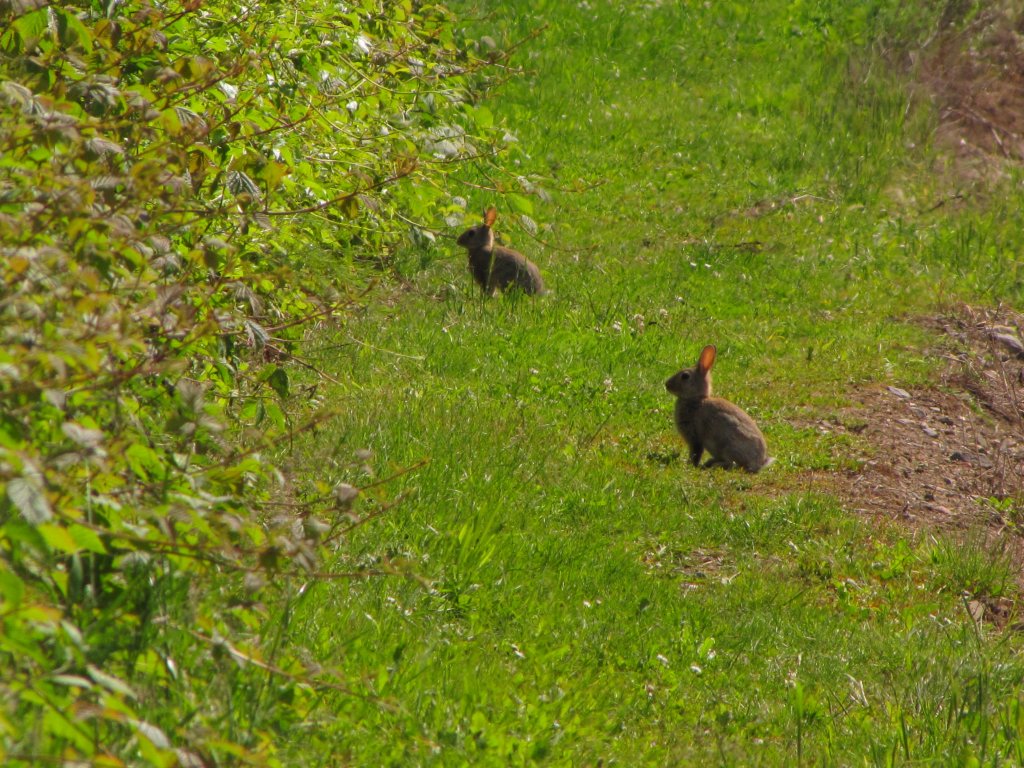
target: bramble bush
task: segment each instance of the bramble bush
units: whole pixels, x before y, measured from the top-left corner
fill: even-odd
[[[500,56],[476,57],[443,6],[390,0],[235,4],[220,0],[163,4],[141,1],[44,4],[34,0],[0,0],[0,698],[0,760],[5,764],[281,765],[284,733],[332,695],[361,695],[351,681],[314,664],[284,640],[289,611],[311,579],[362,578],[392,569],[381,565],[339,572],[331,566],[349,528],[377,512],[384,501],[358,489],[362,460],[352,462],[352,484],[297,495],[273,460],[274,447],[322,417],[291,390],[302,338],[312,322],[342,322],[372,284],[370,268],[411,235],[429,241],[429,223],[457,211],[446,182],[464,160],[492,164],[506,141],[472,95]],[[306,264],[330,265],[328,274],[315,274]]]

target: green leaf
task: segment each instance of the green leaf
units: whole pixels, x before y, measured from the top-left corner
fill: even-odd
[[[106,554],[107,550],[98,534],[93,530],[74,523],[68,529],[69,534],[75,543],[82,549],[101,554]]]
[[[124,452],[124,456],[131,471],[141,479],[146,480],[164,475],[164,466],[158,453],[150,447],[140,443],[133,443]]]
[[[51,523],[45,523],[37,526],[40,533],[50,549],[71,554],[81,551],[82,547],[77,544],[74,539],[66,528],[60,525]]]
[[[287,373],[283,368],[277,367],[267,379],[268,383],[281,399],[287,398],[289,393],[289,381]]]
[[[261,402],[257,400],[248,400],[242,407],[239,412],[239,418],[247,422],[257,422],[263,415]]]
[[[530,216],[533,214],[534,207],[531,199],[527,197],[517,194],[511,193],[506,195],[506,199],[521,213]]]
[[[49,9],[42,8],[24,15],[14,21],[12,27],[20,37],[24,46],[23,53],[29,53],[36,43],[40,39],[46,34],[49,22]]]
[[[265,164],[257,174],[258,178],[262,179],[271,191],[275,189],[289,172],[289,168],[281,163],[270,161]]]
[[[68,48],[80,47],[87,53],[91,53],[93,48],[91,35],[83,23],[69,11],[62,9],[55,9],[59,39],[64,46]]]
[[[14,573],[4,567],[0,572],[0,597],[11,607],[17,608],[21,603],[24,596],[25,588],[24,582]]]
[[[494,118],[492,112],[485,106],[481,105],[472,110],[472,116],[476,124],[480,129],[487,130],[493,127],[494,123]]]
[[[19,616],[27,621],[45,625],[58,624],[62,615],[59,609],[46,605],[35,604],[23,607],[19,612]]]
[[[56,709],[48,706],[42,719],[42,727],[51,737],[67,741],[83,754],[92,754],[94,747],[86,731],[79,727],[63,713],[70,708],[71,700],[69,699]],[[51,687],[51,691],[55,692],[59,690]]]
[[[286,419],[284,413],[278,404],[269,400],[265,405],[265,414],[276,428],[283,430],[286,426]]]
[[[28,523],[20,517],[13,517],[6,522],[0,532],[3,536],[0,540],[6,539],[39,550],[45,550],[46,544],[36,526]]]
[[[354,195],[350,195],[340,201],[339,207],[342,214],[349,219],[353,219],[358,215],[360,208],[358,196]]]

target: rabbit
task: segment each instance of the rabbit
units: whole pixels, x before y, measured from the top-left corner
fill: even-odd
[[[487,295],[492,295],[498,287],[504,291],[510,287],[516,287],[528,294],[542,294],[546,292],[539,270],[536,265],[515,250],[496,245],[492,228],[498,211],[492,206],[487,209],[483,223],[464,232],[457,238],[457,244],[467,249],[469,266],[475,280]]]
[[[775,461],[769,457],[765,438],[753,419],[739,407],[724,399],[711,396],[712,385],[710,372],[716,357],[716,347],[708,344],[702,351],[696,366],[680,370],[665,382],[666,389],[677,398],[674,417],[677,429],[689,446],[691,463],[697,467],[705,450],[711,455],[704,468],[717,467],[731,468],[737,465],[754,474]]]

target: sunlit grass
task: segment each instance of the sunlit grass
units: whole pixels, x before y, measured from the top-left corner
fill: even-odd
[[[348,326],[317,362],[347,381],[329,394],[343,416],[298,454],[325,478],[355,445],[371,449],[383,473],[426,462],[387,487],[397,506],[354,536],[348,558],[384,556],[407,564],[431,584],[395,578],[342,589],[318,585],[292,628],[394,705],[350,702],[329,714],[352,726],[327,739],[355,764],[836,764],[1019,760],[1019,665],[1015,638],[974,625],[959,593],[1007,594],[1006,563],[980,546],[918,540],[908,531],[857,518],[800,473],[846,469],[870,447],[806,427],[844,405],[865,382],[926,383],[935,371],[926,332],[906,319],[956,297],[1020,299],[1019,265],[992,263],[1019,238],[1000,217],[979,211],[947,219],[921,212],[942,191],[930,175],[926,108],[909,109],[903,72],[888,71],[865,45],[906,12],[829,4],[583,3],[513,3],[465,15],[504,45],[547,25],[517,56],[527,72],[491,98],[488,105],[520,140],[519,170],[550,191],[550,201],[532,197],[543,245],[527,236],[507,207],[497,228],[541,267],[552,295],[481,300],[454,245],[408,258],[405,277],[414,288]],[[694,470],[686,464],[663,381],[709,342],[719,346],[715,388],[756,417],[778,462],[761,475]],[[471,193],[471,211],[502,200],[479,188]],[[1020,221],[1009,205],[999,215]]]

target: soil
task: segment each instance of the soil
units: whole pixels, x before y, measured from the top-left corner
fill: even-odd
[[[1004,306],[991,311],[962,305],[942,315],[920,321],[937,331],[936,348],[930,352],[946,360],[942,376],[935,386],[907,391],[893,386],[877,386],[854,394],[856,403],[834,420],[817,424],[822,432],[857,433],[870,454],[862,457],[859,468],[832,476],[832,485],[851,509],[889,519],[897,519],[926,532],[940,529],[949,532],[983,530],[993,538],[1009,539],[1009,545],[1022,556],[1015,559],[1024,566],[1024,479],[1024,316]]]
[[[834,475],[826,480],[845,500],[849,508],[890,520],[897,519],[927,535],[939,530],[953,534],[982,531],[995,546],[1008,548],[1021,568],[1017,579],[1024,596],[1024,441],[1024,317],[1013,307],[986,309],[961,305],[934,317],[917,320],[937,332],[933,354],[945,360],[942,378],[932,387],[910,390],[881,386],[854,393],[855,405],[835,421],[818,424],[823,431],[858,433],[870,454],[862,457],[859,468]],[[937,143],[953,161],[935,171],[954,183],[953,201],[968,196],[986,196],[1024,162],[1024,14],[1005,4],[994,4],[966,25],[951,17],[924,52],[912,57],[924,95],[938,108]],[[988,613],[1004,613],[1006,606]]]
[[[1009,167],[1024,161],[1024,14],[1008,11],[995,5],[982,12],[969,24],[953,31],[952,24],[937,36],[929,52],[920,57],[919,76],[925,91],[938,107],[939,123],[936,137],[939,145],[950,149],[961,184],[973,182],[984,184],[996,178],[1006,177]]]

